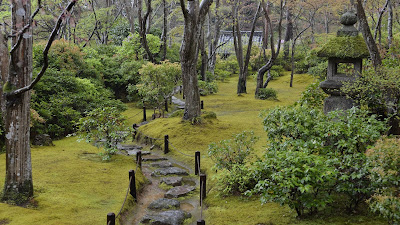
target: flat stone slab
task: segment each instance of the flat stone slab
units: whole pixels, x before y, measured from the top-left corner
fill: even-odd
[[[153,155],[148,155],[145,157],[143,157],[142,161],[144,162],[149,161],[153,162],[156,161],[160,161],[167,160],[167,158],[163,157],[161,157]]]
[[[167,161],[159,161],[161,162],[156,162],[151,164],[152,167],[163,168],[165,168],[172,167],[172,163]]]
[[[183,186],[178,186],[171,189],[165,193],[164,197],[167,198],[177,198],[185,196],[192,191],[196,189],[195,188],[194,186],[185,185]]]
[[[137,155],[138,152],[141,151],[142,156],[145,155],[149,155],[151,154],[150,151],[142,151],[138,149],[133,149],[135,150],[128,150],[126,151],[128,155],[129,156],[133,155],[133,156]]]
[[[172,97],[172,103],[178,106],[179,109],[184,109],[185,105],[185,102],[173,96]]]
[[[163,212],[152,214],[145,215],[140,222],[144,224],[159,225],[183,225],[185,219],[190,218],[191,216],[192,215],[181,210],[169,210]]]
[[[132,150],[139,150],[143,148],[142,146],[134,145],[124,145],[118,144],[117,147],[119,150],[127,150],[125,151]]]
[[[160,183],[164,183],[168,185],[175,186],[173,187],[180,186],[182,185],[182,179],[184,178],[180,177],[166,177],[162,178],[162,179]]]
[[[159,210],[166,209],[164,210],[173,209],[179,209],[180,205],[180,203],[178,200],[163,198],[153,201],[148,207],[150,209],[155,210]]]
[[[169,167],[167,168],[161,168],[157,169],[152,172],[151,176],[155,176],[155,177],[159,176],[176,175],[188,175],[188,172],[186,170],[176,167]]]

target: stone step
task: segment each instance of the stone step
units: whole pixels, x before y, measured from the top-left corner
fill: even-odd
[[[146,155],[150,155],[152,153],[149,151],[143,151],[135,149],[136,150],[128,150],[126,151],[128,156],[136,156],[137,154],[137,152],[141,151],[142,156]]]
[[[153,201],[148,207],[149,209],[156,210],[164,210],[179,209],[180,207],[180,203],[178,200],[163,198]]]
[[[160,176],[177,175],[189,175],[187,171],[183,169],[176,167],[170,167],[166,168],[161,168],[154,170],[151,174],[151,176],[157,177]]]
[[[117,144],[118,151],[119,150],[126,150],[124,151],[133,150],[140,150],[144,147],[136,145],[127,145]]]
[[[144,162],[150,162],[161,161],[168,160],[167,158],[154,155],[148,155],[142,158],[143,163]]]
[[[173,187],[180,186],[182,185],[182,182],[183,178],[181,177],[165,177],[161,179],[160,183],[164,183],[168,185],[175,186]]]
[[[196,189],[196,187],[194,186],[185,185],[183,186],[178,186],[171,189],[165,193],[164,197],[167,198],[177,198],[185,196],[189,193]]]
[[[171,162],[165,161],[161,161],[159,162],[151,163],[150,166],[160,168],[166,168],[171,167],[173,166]]]
[[[162,212],[149,214],[148,214],[144,216],[140,222],[144,224],[161,225],[183,225],[185,219],[190,218],[192,214],[182,211],[184,210],[170,210]]]

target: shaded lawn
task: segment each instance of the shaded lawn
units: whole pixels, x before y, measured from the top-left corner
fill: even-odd
[[[24,208],[0,203],[0,221],[7,221],[12,224],[105,224],[107,213],[111,212],[118,213],[124,199],[129,182],[128,171],[137,167],[131,157],[118,155],[112,157],[111,162],[102,162],[97,154],[100,150],[93,146],[84,142],[77,142],[77,137],[72,137],[53,142],[56,146],[40,147],[32,147],[32,158],[34,193],[34,203],[37,207]],[[5,172],[5,154],[0,154],[0,188],[3,189]],[[137,176],[137,186],[143,184],[145,178]],[[130,196],[127,206],[134,204]]]

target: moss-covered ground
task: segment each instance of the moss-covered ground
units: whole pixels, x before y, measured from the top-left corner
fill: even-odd
[[[295,75],[293,88],[289,87],[290,76],[288,72],[283,76],[270,82],[268,87],[277,90],[278,100],[258,100],[254,98],[255,82],[251,77],[248,81],[247,88],[248,94],[236,95],[237,76],[219,83],[219,93],[200,98],[204,101],[204,111],[211,111],[216,113],[218,119],[206,119],[202,124],[194,126],[187,122],[182,122],[180,117],[157,119],[140,128],[140,131],[149,136],[162,139],[164,135],[168,135],[173,146],[169,154],[190,165],[194,165],[194,157],[188,157],[178,152],[177,150],[187,155],[194,155],[195,151],[201,151],[201,169],[207,173],[207,209],[205,213],[205,220],[207,224],[218,225],[232,224],[239,225],[274,224],[362,224],[366,225],[381,224],[379,220],[358,215],[349,215],[337,212],[343,211],[335,209],[308,219],[300,220],[296,218],[296,213],[287,207],[272,203],[262,205],[256,196],[250,199],[238,196],[221,197],[216,189],[215,180],[211,180],[215,172],[212,168],[213,162],[207,157],[207,148],[209,143],[231,138],[232,134],[238,133],[245,130],[253,130],[260,139],[255,147],[258,155],[262,155],[266,144],[266,134],[261,124],[262,120],[259,116],[261,111],[270,109],[274,107],[292,104],[300,98],[302,90],[314,80],[308,75]],[[133,103],[125,113],[130,124],[141,121],[142,115],[135,116],[141,109],[136,108]],[[157,145],[163,146],[162,141],[158,141]],[[146,114],[151,117],[150,111]],[[176,97],[182,97],[179,93]]]
[[[56,146],[42,147],[32,147],[32,159],[34,190],[34,198],[28,207],[21,207],[0,203],[0,224],[6,224],[25,225],[32,224],[36,225],[51,224],[57,225],[66,224],[86,224],[90,225],[99,224],[105,224],[107,213],[111,212],[118,213],[124,200],[129,182],[128,173],[130,169],[135,169],[136,165],[130,157],[119,155],[114,156],[110,162],[102,162],[100,158],[97,154],[100,150],[93,146],[84,142],[77,142],[76,136],[53,142]],[[3,190],[5,170],[5,154],[0,154],[0,190]],[[137,174],[136,179],[138,189],[144,182],[144,178]],[[125,208],[133,204],[133,199],[129,196]]]

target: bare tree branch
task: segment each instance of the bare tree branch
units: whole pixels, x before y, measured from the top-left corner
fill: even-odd
[[[56,37],[61,25],[62,21],[65,17],[67,12],[70,12],[74,5],[76,4],[77,0],[71,0],[68,5],[60,15],[58,18],[57,22],[49,38],[45,48],[43,51],[44,62],[40,72],[38,74],[31,84],[22,88],[13,91],[8,93],[6,93],[6,97],[11,97],[25,93],[25,92],[30,90],[39,82],[41,78],[44,74],[48,66],[48,53],[52,44]]]

